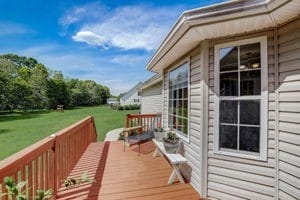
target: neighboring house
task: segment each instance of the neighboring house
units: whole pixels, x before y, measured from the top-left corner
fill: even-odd
[[[123,105],[141,104],[140,102],[141,100],[140,92],[139,91],[142,84],[142,82],[140,82],[137,84],[131,89],[127,92],[121,95],[120,98],[120,104]]]
[[[107,104],[118,104],[119,102],[117,98],[107,98]]]
[[[152,114],[161,113],[162,111],[162,76],[161,74],[157,74],[152,77],[143,83],[140,90],[141,92],[141,114]]]
[[[238,0],[183,12],[146,66],[149,71],[163,74],[163,126],[174,128],[184,143],[184,154],[190,164],[181,170],[190,178],[191,183],[203,197],[214,199],[300,199],[300,17],[300,0],[280,0],[276,1],[268,0]]]

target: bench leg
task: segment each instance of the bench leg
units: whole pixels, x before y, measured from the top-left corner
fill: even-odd
[[[154,151],[152,156],[155,157],[159,156],[158,155],[162,156],[162,155],[159,149],[156,147],[155,151]]]
[[[173,165],[173,170],[171,175],[168,181],[168,183],[169,185],[173,183],[176,177],[177,175],[177,177],[180,182],[181,183],[185,183],[185,182],[180,172],[179,165]]]

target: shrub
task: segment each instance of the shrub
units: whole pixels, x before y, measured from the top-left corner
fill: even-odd
[[[120,110],[133,110],[140,109],[140,105],[136,104],[133,104],[129,105],[125,105],[123,106],[119,105],[117,109]]]

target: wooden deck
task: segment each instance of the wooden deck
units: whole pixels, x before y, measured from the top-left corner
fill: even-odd
[[[153,158],[152,153],[154,149],[153,143],[149,142],[141,145],[141,155],[138,157],[137,147],[126,147],[125,153],[123,150],[123,142],[113,142],[99,143],[98,142],[90,144],[90,145],[70,175],[72,177],[79,177],[83,172],[87,171],[94,180],[94,182],[72,188],[66,189],[63,186],[58,193],[58,199],[98,199],[105,200],[128,199],[142,200],[177,199],[199,200],[201,198],[189,183],[183,184],[177,182],[171,185],[167,185],[167,182],[172,170],[169,164],[164,158],[160,157]]]

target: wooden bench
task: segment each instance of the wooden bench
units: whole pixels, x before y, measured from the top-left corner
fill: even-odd
[[[137,127],[124,128],[123,130],[124,140],[124,144],[123,151],[125,151],[125,146],[126,142],[129,146],[129,147],[133,145],[138,145],[139,149],[138,151],[138,155],[140,155],[140,145],[154,138],[153,132],[149,131],[145,132],[141,132],[143,131],[142,126],[135,126]],[[133,132],[135,132],[134,136],[129,134]]]
[[[171,154],[167,153],[162,142],[158,141],[155,139],[152,140],[156,147],[156,148],[153,154],[153,157],[155,157],[159,155],[163,156],[167,159],[171,166],[172,166],[173,170],[168,181],[168,184],[172,184],[177,176],[177,177],[180,182],[181,183],[185,183],[185,182],[180,171],[180,166],[188,162],[187,159],[180,154],[179,153]]]

